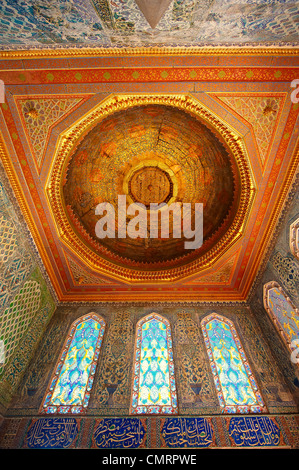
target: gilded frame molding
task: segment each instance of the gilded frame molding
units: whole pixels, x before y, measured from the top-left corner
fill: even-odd
[[[0,59],[26,59],[76,57],[84,57],[131,56],[195,56],[193,55],[204,56],[216,55],[227,56],[237,55],[246,56],[273,56],[277,55],[282,56],[295,56],[299,54],[299,49],[298,45],[284,45],[278,46],[274,44],[268,46],[260,45],[251,46],[241,45],[216,45],[213,47],[209,46],[169,47],[127,47],[121,48],[113,47],[77,48],[39,49],[27,49],[0,51]]]

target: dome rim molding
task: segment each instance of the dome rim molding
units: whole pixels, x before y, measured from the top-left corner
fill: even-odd
[[[55,150],[44,188],[51,215],[57,230],[58,237],[71,251],[78,258],[94,271],[128,283],[133,282],[143,283],[176,281],[208,268],[212,266],[222,255],[242,237],[252,207],[256,192],[256,187],[250,162],[242,135],[192,95],[188,94],[124,94],[111,94],[77,120],[58,136]],[[154,270],[126,267],[103,258],[88,246],[86,240],[90,245],[95,247],[95,241],[85,232],[85,242],[75,231],[70,222],[64,205],[62,187],[65,170],[73,152],[89,131],[102,120],[115,113],[133,107],[146,105],[161,105],[173,107],[184,111],[204,122],[229,148],[238,168],[240,181],[240,196],[239,205],[234,219],[221,239],[208,251],[200,257],[186,264],[179,266],[160,268]],[[80,226],[81,233],[85,230]]]

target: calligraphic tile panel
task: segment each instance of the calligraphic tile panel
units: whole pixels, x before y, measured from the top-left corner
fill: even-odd
[[[276,423],[274,419],[267,416],[253,416],[249,417],[234,417],[230,419],[228,432],[232,440],[232,444],[239,447],[270,447],[277,446],[284,444],[279,426]]]
[[[27,434],[27,444],[29,448],[49,448],[53,449],[58,448],[68,448],[74,441],[78,434],[78,424],[75,418],[67,417],[54,418],[41,418],[37,420],[31,425]]]
[[[95,445],[100,448],[123,448],[121,449],[144,447],[146,438],[146,429],[145,420],[141,420],[137,418],[104,418],[97,423],[93,438]]]
[[[202,418],[183,418],[173,417],[171,418],[165,418],[161,431],[162,441],[165,446],[171,448],[183,448],[188,447],[192,448],[213,446],[214,442],[213,429],[210,419]]]
[[[103,417],[91,418],[86,416],[68,417],[55,417],[51,416],[30,418],[6,418],[0,429],[0,448],[29,448],[36,449],[40,448],[117,449],[179,449],[212,448],[276,448],[299,448],[299,414],[281,415],[220,416],[188,417],[171,416],[131,417]]]

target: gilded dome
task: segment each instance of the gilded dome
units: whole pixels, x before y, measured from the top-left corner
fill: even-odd
[[[138,106],[115,112],[99,122],[83,136],[69,158],[64,170],[62,191],[65,210],[70,223],[83,241],[96,253],[109,260],[121,265],[150,269],[187,263],[201,256],[213,247],[226,232],[232,223],[238,208],[240,194],[240,183],[237,165],[231,152],[224,140],[213,127],[203,120],[187,111],[171,106],[150,104]],[[108,202],[114,206],[117,220],[118,195],[126,195],[127,205],[134,202],[144,204],[149,213],[151,203],[191,203],[192,209],[195,203],[203,203],[203,246],[194,250],[185,250],[185,237],[173,238],[171,229],[169,238],[151,238],[149,234],[144,238],[118,238],[116,219],[116,238],[97,238],[95,231],[96,224],[100,217],[94,212],[99,203]],[[191,218],[194,224],[194,208]]]

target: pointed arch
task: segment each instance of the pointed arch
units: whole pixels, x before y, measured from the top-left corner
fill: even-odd
[[[219,401],[223,413],[258,413],[265,412],[266,408],[242,346],[235,328],[233,322],[223,316],[213,312],[202,320],[201,325],[213,375]]]
[[[72,323],[67,337],[65,341],[53,374],[50,381],[41,407],[40,412],[44,414],[63,413],[61,414],[70,413],[77,414],[84,413],[88,405],[98,359],[105,329],[105,322],[103,318],[94,313],[90,313],[79,318]]]
[[[264,285],[263,292],[263,298],[264,306],[273,323],[288,349],[292,352],[295,346],[292,347],[292,341],[299,340],[299,311],[293,304],[280,285],[276,281],[272,281]]]
[[[170,323],[167,319],[155,313],[143,317],[136,325],[135,352],[133,381],[131,403],[131,414],[178,414],[177,396],[175,380],[172,343]]]
[[[295,258],[299,259],[299,218],[297,218],[290,226],[289,241],[290,249]]]

